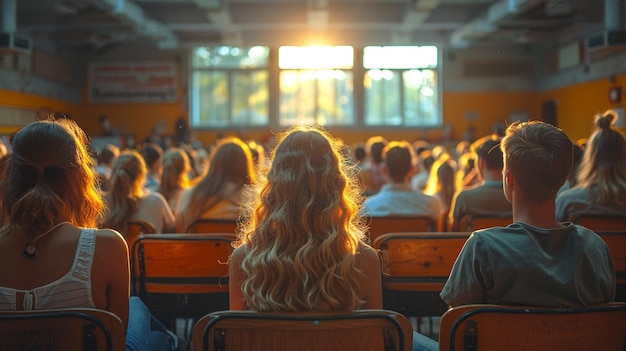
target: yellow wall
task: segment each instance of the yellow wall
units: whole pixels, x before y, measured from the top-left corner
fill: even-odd
[[[574,85],[546,92],[540,94],[539,98],[541,102],[556,99],[558,102],[558,124],[568,136],[574,140],[582,138],[588,137],[593,130],[593,116],[598,113],[617,107],[618,104],[612,104],[609,100],[609,91],[612,86],[622,86],[622,95],[621,104],[624,105],[624,96],[626,93],[626,74],[616,75],[614,82],[612,82],[607,78],[592,81]]]
[[[476,129],[475,135],[479,137],[491,132],[493,124],[497,122],[505,123],[508,115],[514,111],[527,111],[531,117],[538,116],[539,105],[536,93],[530,92],[443,92],[443,116],[444,124],[452,123],[452,139],[460,140],[468,126],[473,125]],[[99,115],[106,115],[111,119],[113,126],[124,132],[134,134],[137,139],[141,140],[146,137],[158,121],[166,121],[168,135],[172,134],[175,121],[178,117],[187,115],[186,109],[183,102],[165,104],[85,104],[82,109],[83,113],[76,119],[89,134],[96,134],[99,130],[98,119]],[[426,130],[416,129],[370,129],[352,130],[348,128],[330,128],[331,133],[336,137],[343,139],[345,143],[350,144],[359,141],[364,141],[375,133],[390,139],[405,139],[410,141],[421,138],[427,138],[436,142],[442,140],[442,128]],[[263,140],[268,138],[272,131],[267,130],[251,129],[242,130],[241,129],[216,131],[196,131],[197,138],[206,143],[213,143],[220,133],[226,136],[238,136],[245,139],[254,139]],[[466,116],[469,111],[477,114],[478,120],[468,120]]]
[[[31,110],[35,113],[39,111],[58,112],[70,113],[73,117],[78,116],[79,106],[74,104],[63,101],[41,96],[13,91],[0,89],[0,106]],[[0,135],[5,134],[9,134],[19,128],[18,126],[7,126],[0,121]]]
[[[467,128],[472,125],[476,128],[475,137],[491,133],[493,124],[497,122],[506,123],[507,118],[511,112],[526,111],[531,119],[541,118],[541,103],[553,99],[558,99],[558,125],[574,140],[590,135],[593,127],[592,116],[597,113],[616,106],[607,99],[610,86],[622,86],[626,91],[626,73],[616,77],[613,83],[607,78],[574,85],[545,92],[443,92],[443,124],[452,123],[452,140],[460,139]],[[124,104],[91,104],[83,96],[83,103],[79,105],[35,95],[5,90],[0,90],[0,106],[4,106],[36,110],[45,109],[71,113],[72,117],[82,126],[89,135],[96,135],[101,130],[97,120],[100,115],[105,115],[111,119],[113,126],[125,133],[134,134],[138,141],[143,140],[157,123],[162,123],[166,126],[167,134],[173,134],[173,127],[176,119],[187,114],[186,99],[182,98],[176,103]],[[359,141],[364,141],[374,133],[382,135],[389,139],[405,139],[410,141],[424,137],[436,142],[441,140],[442,128],[427,130],[386,129],[378,130],[364,129],[358,130],[331,128],[331,133],[349,144]],[[249,129],[251,130],[197,131],[198,139],[206,143],[211,143],[216,140],[218,133],[228,136],[234,135],[247,139],[267,139],[272,132],[267,130]],[[16,128],[3,126],[0,120],[0,132]],[[479,117],[474,120],[467,119],[468,112]]]
[[[97,135],[100,131],[99,117],[103,115],[107,116],[111,121],[112,126],[124,134],[129,134],[134,135],[137,141],[142,141],[158,123],[165,121],[167,124],[167,134],[173,134],[173,126],[177,118],[187,115],[185,106],[183,104],[182,99],[173,103],[151,103],[129,104],[97,104],[89,103],[84,93],[80,116],[75,119],[89,135]]]

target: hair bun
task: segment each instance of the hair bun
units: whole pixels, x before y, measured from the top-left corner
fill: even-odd
[[[605,130],[610,129],[613,124],[617,121],[617,116],[615,112],[611,110],[601,114],[597,114],[595,122],[597,127],[601,128]]]

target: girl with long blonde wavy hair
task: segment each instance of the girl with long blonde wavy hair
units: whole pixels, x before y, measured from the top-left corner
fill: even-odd
[[[280,134],[268,168],[264,170],[256,187],[256,193],[246,207],[246,221],[240,224],[239,238],[229,264],[230,308],[235,310],[246,309],[264,312],[347,311],[364,308],[382,308],[381,270],[377,253],[365,243],[363,222],[359,214],[362,202],[361,189],[357,181],[357,169],[349,167],[335,140],[325,131],[318,127],[296,126]]]

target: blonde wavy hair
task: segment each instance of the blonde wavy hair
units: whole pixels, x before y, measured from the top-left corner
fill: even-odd
[[[359,296],[359,281],[363,273],[356,268],[355,257],[364,238],[364,223],[359,213],[362,202],[361,187],[358,183],[357,169],[349,166],[349,162],[340,151],[337,143],[322,127],[304,126],[295,126],[280,134],[277,139],[278,143],[272,154],[269,166],[261,172],[255,196],[250,196],[251,202],[244,207],[246,221],[240,224],[239,240],[234,246],[246,245],[246,254],[242,262],[242,269],[246,276],[242,284],[242,292],[248,306],[253,310],[266,312],[289,311],[333,311],[357,309],[365,303]]]

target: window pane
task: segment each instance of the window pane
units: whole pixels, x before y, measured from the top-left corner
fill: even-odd
[[[305,47],[287,46],[279,47],[279,67],[282,69],[326,69],[330,68],[345,69],[351,69],[353,66],[353,48],[349,46],[311,46]]]
[[[432,70],[410,70],[403,72],[405,111],[405,119],[404,124],[408,126],[439,126],[438,111],[438,95],[436,71]]]
[[[231,124],[239,126],[250,126],[248,125],[260,126],[269,124],[269,112],[268,107],[269,103],[268,84],[269,75],[267,71],[251,71],[247,72],[236,72],[233,74],[232,105],[233,119]]]
[[[260,68],[268,66],[268,62],[269,48],[261,46],[257,46],[248,48],[244,48],[225,46],[220,46],[216,47],[199,47],[194,50],[192,60],[193,68],[206,68],[210,67],[219,68]]]
[[[226,72],[206,71],[202,71],[193,73],[193,109],[193,125],[198,126],[225,127],[229,125],[228,102],[229,93],[228,92],[228,78]]]
[[[353,80],[352,73],[339,70],[305,70],[299,71],[283,70],[280,76],[280,116],[279,125],[286,126],[297,124],[343,125],[349,125],[354,123]]]
[[[353,74],[338,70],[329,71],[318,71],[318,103],[317,124],[324,125],[350,125],[354,123],[352,75]]]
[[[281,91],[280,104],[280,126],[287,126],[295,124],[315,124],[315,93],[316,91],[315,86],[316,82],[315,75],[315,71],[282,71],[280,75],[280,87]]]
[[[371,46],[364,48],[363,59],[363,64],[366,69],[374,69],[378,68],[395,69],[426,68],[436,68],[438,59],[437,52],[437,48],[433,46]]]
[[[401,83],[401,76],[396,72],[389,70],[371,70],[366,72],[364,79],[366,104],[365,109],[365,125],[389,125],[398,126],[403,124],[403,119],[401,113],[401,93],[400,89]]]

